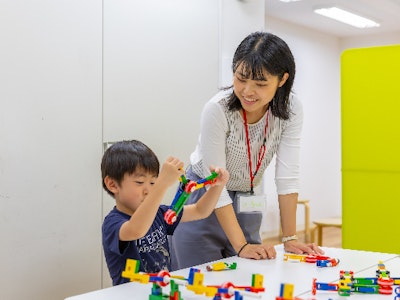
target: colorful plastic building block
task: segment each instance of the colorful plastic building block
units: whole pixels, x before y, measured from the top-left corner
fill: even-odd
[[[332,283],[321,283],[316,281],[316,279],[313,279],[312,294],[315,295],[317,290],[332,291],[338,291],[338,284]]]
[[[400,300],[400,287],[396,287],[394,291],[396,295],[394,298],[394,300]]]
[[[177,217],[182,210],[184,205],[186,202],[190,194],[196,190],[211,184],[215,182],[218,175],[216,172],[211,172],[213,173],[209,176],[196,182],[189,180],[183,174],[180,178],[180,184],[178,188],[177,192],[171,204],[170,208],[166,211],[164,215],[164,219],[168,224],[172,224],[176,221]]]
[[[274,299],[279,300],[302,300],[302,299],[297,297],[293,297],[294,289],[294,284],[282,283],[280,289],[280,295]]]
[[[221,285],[217,286],[206,286],[203,288],[209,288],[207,295],[207,289],[205,295],[208,296],[212,295],[214,292],[214,299],[222,299],[229,298],[236,294],[238,294],[235,299],[238,297],[245,295],[252,297],[255,297],[257,293],[265,291],[265,288],[261,285],[263,285],[263,274],[252,274],[252,286],[237,286],[230,282],[226,282]],[[200,291],[200,286],[196,288]]]
[[[284,261],[301,262],[305,262],[306,260],[307,255],[303,255],[290,253],[284,253]]]
[[[338,265],[340,261],[339,259],[333,258],[329,258],[331,259],[317,260],[316,262],[316,266],[319,267],[333,267]]]
[[[338,287],[338,294],[341,296],[350,296],[353,286],[353,271],[342,271],[344,270],[340,271],[340,277]]]
[[[236,262],[229,264],[225,262],[217,262],[206,266],[207,271],[214,271],[231,270],[235,270],[237,266]]]

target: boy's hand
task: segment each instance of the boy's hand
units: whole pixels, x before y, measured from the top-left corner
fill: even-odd
[[[184,172],[183,168],[184,164],[182,161],[177,158],[169,156],[166,160],[162,165],[159,175],[157,179],[157,183],[161,183],[167,185],[165,186],[170,186],[177,182],[179,178]]]
[[[213,171],[217,173],[218,175],[214,184],[213,184],[214,186],[221,185],[226,185],[229,179],[229,172],[226,170],[222,168],[218,167],[211,167],[210,169],[211,173]]]

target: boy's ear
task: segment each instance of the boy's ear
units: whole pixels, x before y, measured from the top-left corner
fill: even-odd
[[[112,178],[108,176],[107,175],[104,179],[104,182],[108,190],[114,194],[118,191],[118,183]]]

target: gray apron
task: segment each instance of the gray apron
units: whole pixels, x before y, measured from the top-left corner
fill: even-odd
[[[236,253],[230,243],[220,225],[214,212],[210,216],[204,219],[196,221],[181,223],[178,225],[173,235],[169,237],[171,252],[171,256],[172,270],[185,268],[236,255]],[[246,238],[247,242],[254,244],[261,244],[260,230],[262,218],[262,212],[237,212],[237,208],[236,191],[228,191],[233,202],[233,206],[236,216]],[[188,199],[186,204],[191,204],[197,202],[205,192],[206,188],[202,188],[193,192]],[[196,174],[194,174],[189,167],[186,174],[188,179],[196,181],[200,179]]]

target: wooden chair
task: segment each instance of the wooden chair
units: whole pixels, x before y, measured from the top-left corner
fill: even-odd
[[[318,237],[317,244],[322,247],[323,228],[326,227],[333,227],[342,228],[342,218],[340,217],[334,217],[330,218],[326,218],[320,219],[313,221],[313,223],[315,226],[312,233],[312,243],[314,240],[314,232],[316,229]]]

